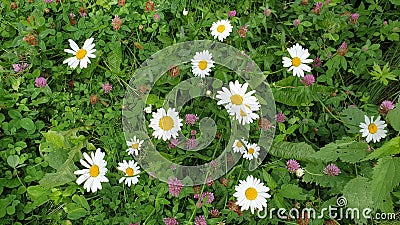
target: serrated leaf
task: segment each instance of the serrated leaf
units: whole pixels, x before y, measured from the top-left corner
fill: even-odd
[[[393,203],[391,197],[391,193],[395,187],[397,187],[400,183],[400,175],[399,177],[400,169],[400,158],[396,158],[388,156],[383,158],[379,159],[377,165],[374,167],[372,176],[371,187],[374,204],[374,209],[379,209],[383,212],[393,212]]]
[[[381,158],[384,156],[388,156],[398,154],[400,153],[400,137],[396,137],[392,139],[379,148],[375,150],[364,159],[361,161],[364,161],[374,159]]]
[[[390,122],[390,124],[395,130],[400,132],[400,102],[398,103],[397,103],[394,109],[389,111],[387,117],[388,115],[388,119]]]
[[[293,184],[283,184],[280,189],[279,192],[284,198],[286,198],[298,200],[306,200],[306,195],[305,195],[302,193],[303,189]]]
[[[46,133],[42,133],[45,138],[47,142],[49,142],[57,146],[58,148],[62,148],[64,145],[64,137],[60,134],[57,132],[53,131],[49,131]]]
[[[119,42],[114,42],[109,45],[111,45],[110,47],[112,50],[110,54],[108,55],[107,60],[108,65],[111,71],[117,73],[120,71],[120,66],[122,62],[122,52],[121,43]]]
[[[349,107],[342,112],[343,117],[342,118],[343,121],[345,126],[349,128],[347,131],[349,133],[356,134],[354,133],[359,133],[359,131],[361,128],[359,126],[361,122],[365,122],[364,119],[364,117],[365,113],[361,110],[357,108],[351,107]]]
[[[358,162],[366,156],[366,151],[368,144],[366,143],[353,141],[351,138],[343,138],[342,140],[338,140],[335,142],[329,144],[322,148],[314,154],[312,156],[313,158],[318,159],[324,162],[330,162],[335,161],[339,158],[344,162],[354,163]]]
[[[372,209],[373,205],[372,195],[371,190],[369,184],[369,179],[367,178],[362,177],[358,177],[349,181],[346,185],[343,190],[343,197],[347,200],[347,204],[346,207],[349,208],[358,208],[361,213],[364,209],[368,208]],[[356,219],[358,223],[362,223],[365,224],[366,220],[362,215],[359,219],[355,218]]]
[[[298,143],[282,142],[284,141],[277,143],[273,144],[273,145],[270,150],[269,153],[270,154],[277,157],[287,159],[296,159],[302,161],[310,161],[314,160],[310,156],[315,153],[314,149],[309,145],[303,142]]]

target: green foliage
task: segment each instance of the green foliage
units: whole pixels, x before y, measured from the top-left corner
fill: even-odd
[[[324,162],[333,162],[339,159],[344,162],[353,163],[357,163],[367,155],[368,144],[354,141],[350,138],[343,138],[343,139],[329,144],[322,148],[310,157],[320,160]]]
[[[397,103],[394,109],[389,111],[387,116],[389,121],[391,125],[395,130],[400,132],[400,103]]]
[[[303,142],[299,143],[281,142],[277,142],[279,143],[273,144],[273,145],[269,151],[269,155],[270,154],[277,157],[287,159],[295,159],[303,161],[310,161],[314,160],[310,157],[314,152],[313,148],[309,145]]]
[[[394,73],[390,71],[390,68],[388,63],[381,69],[379,65],[375,63],[374,64],[373,68],[374,70],[369,72],[372,77],[373,80],[379,80],[382,84],[387,85],[389,84],[389,80],[397,80],[396,76],[397,77]]]

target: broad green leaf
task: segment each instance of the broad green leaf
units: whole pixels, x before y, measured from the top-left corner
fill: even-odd
[[[76,195],[77,194],[73,195],[72,200],[79,205],[83,207],[87,210],[89,211],[90,209],[90,207],[85,197],[84,196]]]
[[[49,131],[46,133],[42,133],[45,138],[47,142],[49,142],[57,146],[58,148],[62,148],[64,145],[64,137],[60,134],[57,132],[53,131]]]
[[[390,0],[391,3],[395,5],[400,5],[400,0]]]
[[[29,118],[22,118],[20,121],[20,123],[21,127],[27,130],[28,131],[34,131],[36,127],[35,126],[34,122]]]
[[[393,204],[391,194],[392,190],[400,184],[400,158],[396,158],[388,156],[383,158],[379,159],[377,165],[374,167],[372,176],[371,187],[374,204],[374,208],[382,211],[383,212],[393,212]]]
[[[285,198],[293,199],[298,200],[306,200],[306,195],[305,195],[302,193],[303,189],[293,184],[283,184],[281,188],[278,192]]]
[[[361,213],[364,209],[368,208],[372,209],[373,205],[372,195],[371,190],[369,184],[369,179],[367,178],[362,177],[358,177],[349,181],[346,185],[343,190],[343,196],[347,201],[346,200],[347,203],[345,207],[350,208],[357,208]],[[365,224],[366,220],[365,218],[361,216],[359,220],[357,218],[356,220]]]
[[[394,109],[389,111],[387,117],[388,115],[388,119],[390,122],[390,124],[395,130],[400,132],[400,103],[397,103]]]
[[[20,159],[18,155],[12,155],[7,157],[7,162],[10,167],[15,168],[16,168],[20,161]]]
[[[305,171],[306,171],[303,177],[303,181],[307,183],[311,183],[314,182],[319,185],[323,187],[332,187],[331,192],[334,193],[339,193],[347,182],[351,179],[351,178],[343,173],[338,176],[330,176],[326,175],[323,171],[327,164],[321,163],[322,162],[318,162],[316,163],[308,163],[306,167],[305,166]]]
[[[309,145],[303,142],[297,143],[284,142],[274,143],[269,152],[269,154],[270,154],[277,157],[287,159],[296,159],[302,161],[311,161],[314,159],[310,156],[315,153],[314,149]]]
[[[367,143],[353,141],[351,138],[343,138],[342,140],[338,140],[335,142],[329,144],[322,148],[311,156],[314,158],[320,160],[324,162],[330,162],[335,161],[339,158],[344,162],[356,163],[366,156],[366,151],[368,147]]]
[[[350,128],[346,131],[353,134],[358,133],[361,128],[359,126],[361,122],[365,122],[364,119],[364,117],[365,113],[361,110],[357,108],[351,107],[349,107],[342,112],[342,119],[346,127],[348,128]]]
[[[67,213],[67,217],[72,220],[75,220],[80,218],[86,215],[87,211],[83,208],[78,206],[77,204],[73,203],[69,203],[64,207],[64,211]]]
[[[122,58],[122,54],[121,43],[119,42],[112,42],[111,44],[110,42],[110,47],[112,50],[110,54],[109,54],[107,58],[107,62],[109,66],[111,71],[117,73],[120,71],[120,66],[123,60]]]
[[[362,161],[380,158],[387,156],[398,154],[400,153],[400,137],[396,137],[392,139],[379,148],[375,150],[364,159]]]

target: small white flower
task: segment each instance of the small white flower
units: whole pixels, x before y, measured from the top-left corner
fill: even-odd
[[[125,184],[127,184],[130,188],[131,184],[135,184],[138,183],[139,180],[138,179],[140,171],[139,167],[137,166],[137,162],[131,160],[128,162],[127,163],[124,159],[122,163],[118,163],[119,167],[117,167],[117,169],[125,173],[125,176],[121,178],[120,177],[119,183],[122,183],[125,179]]]
[[[132,154],[138,155],[139,153],[139,151],[143,142],[144,142],[144,140],[140,140],[135,137],[137,136],[134,136],[130,141],[126,141],[126,143],[129,148],[126,150],[129,155],[134,155]]]
[[[295,173],[298,178],[301,178],[304,174],[304,169],[300,168],[296,170]]]
[[[172,138],[176,138],[178,135],[178,131],[182,130],[181,129],[182,124],[181,121],[183,120],[178,117],[178,112],[175,111],[175,108],[170,108],[166,111],[162,108],[160,108],[156,110],[158,111],[152,113],[153,118],[151,119],[150,120],[150,125],[149,125],[154,131],[152,135],[158,139],[163,139],[164,141],[169,140]]]
[[[233,151],[236,153],[244,153],[246,150],[245,145],[248,143],[243,140],[235,140],[233,145],[232,148],[233,146]]]
[[[287,57],[283,57],[283,58],[282,62],[284,67],[289,67],[288,71],[294,70],[293,71],[293,75],[296,76],[300,77],[304,77],[304,71],[309,72],[311,71],[311,67],[305,64],[308,63],[313,62],[313,60],[308,58],[310,55],[307,49],[303,49],[303,47],[297,43],[291,48],[287,49],[291,57],[291,59]]]
[[[144,112],[148,114],[152,112],[152,105],[147,106],[149,107],[144,108]]]
[[[214,62],[212,59],[212,55],[208,50],[204,50],[201,52],[196,52],[196,53],[192,60],[191,58],[192,69],[192,73],[196,76],[203,78],[209,75],[211,71],[211,68],[214,67]]]
[[[87,68],[88,63],[92,63],[91,62],[89,58],[93,58],[97,57],[93,54],[96,50],[97,49],[94,49],[95,44],[93,44],[93,38],[88,38],[84,43],[83,47],[79,48],[77,44],[72,40],[70,39],[68,40],[70,44],[71,49],[64,49],[65,52],[75,55],[63,61],[63,64],[67,63],[70,67],[74,69],[75,69],[79,64],[81,69],[86,68]]]
[[[252,160],[254,158],[258,158],[260,150],[260,147],[256,144],[248,144],[247,146],[246,144],[247,151],[244,151],[243,156],[243,158],[250,160]]]
[[[367,137],[366,140],[369,143],[372,139],[375,144],[375,142],[379,142],[381,138],[385,138],[387,132],[384,128],[388,125],[384,123],[386,122],[380,120],[380,115],[374,122],[374,116],[371,117],[371,121],[365,114],[365,123],[360,123],[359,127],[362,128],[360,131],[362,133],[362,137]]]
[[[185,17],[186,16],[188,15],[188,11],[186,9],[185,7],[182,13]]]
[[[225,38],[229,36],[232,31],[232,27],[233,28],[229,21],[230,20],[220,20],[218,21],[213,23],[211,28],[210,28],[212,36],[214,36],[214,39],[217,39],[222,42]]]
[[[85,160],[81,159],[80,162],[87,169],[78,170],[73,173],[77,175],[80,175],[76,182],[79,185],[84,182],[84,187],[88,193],[91,190],[93,193],[97,191],[102,189],[101,182],[109,182],[105,175],[108,171],[106,167],[107,163],[104,159],[105,153],[101,152],[101,148],[98,148],[95,153],[91,152],[90,158],[87,152],[83,153]]]
[[[245,180],[239,180],[240,184],[235,187],[236,192],[232,195],[238,199],[236,203],[240,206],[242,211],[250,209],[252,214],[254,214],[254,210],[257,209],[260,211],[263,210],[263,207],[267,207],[267,201],[266,199],[271,197],[271,195],[267,193],[270,189],[259,182],[261,181],[251,175]]]
[[[207,90],[206,93],[207,96],[209,96],[213,93],[209,90]]]

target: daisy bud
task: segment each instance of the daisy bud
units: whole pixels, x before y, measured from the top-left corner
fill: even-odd
[[[297,169],[295,173],[298,178],[301,178],[304,174],[304,169],[300,168],[298,169]]]
[[[147,106],[149,107],[144,108],[144,112],[148,114],[150,114],[152,111],[152,105]]]
[[[188,14],[188,12],[185,7],[182,13],[184,15],[182,16],[187,16]]]
[[[206,93],[207,96],[209,96],[213,93],[209,90],[207,90]]]

